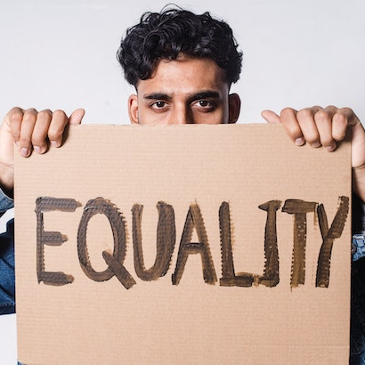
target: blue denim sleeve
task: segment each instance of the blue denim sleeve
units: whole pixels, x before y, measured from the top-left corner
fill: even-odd
[[[350,344],[350,364],[352,365],[365,364],[365,204],[356,196],[354,195],[352,205],[352,230],[353,234],[352,243],[352,255],[351,296],[351,328],[350,335],[351,339]]]
[[[7,229],[5,233],[0,234],[0,314],[7,314],[15,312],[15,284],[14,261],[14,223],[12,219],[7,225]],[[0,216],[13,206],[13,200],[6,196],[0,188]]]
[[[13,208],[13,199],[9,198],[0,188],[0,216],[8,210],[12,208]]]

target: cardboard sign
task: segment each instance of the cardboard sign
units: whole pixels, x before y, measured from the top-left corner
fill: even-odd
[[[350,143],[344,142],[334,154],[307,146],[298,147],[291,143],[281,126],[263,125],[178,126],[84,126],[71,127],[65,145],[42,156],[34,154],[28,159],[16,158],[16,248],[17,310],[19,361],[26,364],[283,364],[348,364],[349,337],[351,217],[350,213],[351,181]]]

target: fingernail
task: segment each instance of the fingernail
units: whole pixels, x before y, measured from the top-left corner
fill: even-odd
[[[331,152],[335,150],[336,146],[334,145],[328,145],[330,146],[326,146],[325,149],[329,152]]]
[[[34,151],[39,154],[41,153],[41,148],[38,146],[33,146]]]
[[[51,145],[54,147],[59,147],[59,144],[55,141],[50,141]]]
[[[321,146],[322,145],[318,142],[315,142],[310,145],[314,148],[317,148]]]
[[[26,148],[21,148],[20,153],[21,156],[23,157],[27,157],[29,154],[29,150]]]
[[[299,146],[302,146],[305,142],[303,138],[301,136],[299,139],[298,137],[295,141],[295,144]]]

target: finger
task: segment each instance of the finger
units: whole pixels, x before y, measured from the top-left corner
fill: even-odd
[[[333,117],[337,109],[336,107],[330,106],[326,108],[318,110],[314,115],[315,124],[316,124],[319,135],[320,144],[329,151],[334,151],[336,148],[336,141],[334,140],[332,131],[333,129]]]
[[[47,138],[48,134],[49,127],[52,119],[52,112],[49,110],[45,110],[38,112],[36,123],[34,127],[32,138],[32,142],[34,151],[41,154],[46,152],[48,148]]]
[[[81,124],[83,118],[85,114],[85,110],[81,108],[77,109],[70,115],[69,122],[71,124]]]
[[[36,123],[37,117],[37,111],[32,108],[25,111],[21,123],[20,134],[18,142],[18,146],[19,152],[21,156],[26,157],[30,156],[32,149],[32,136],[34,128]]]
[[[275,124],[279,124],[280,122],[280,117],[274,112],[270,110],[265,110],[261,112],[261,116],[269,123]]]
[[[358,124],[361,124],[359,119],[358,118],[350,108],[340,108],[342,109],[337,109],[333,117],[333,123],[332,130],[333,138],[337,141],[341,141],[345,138],[348,126],[354,126]]]
[[[361,124],[360,120],[359,119],[355,113],[354,113],[352,109],[348,108],[343,108],[339,110],[346,115],[350,126],[353,126]]]
[[[317,127],[314,117],[315,115],[322,108],[316,107],[306,108],[298,111],[297,115],[297,119],[304,138],[311,146],[316,148],[321,146],[320,134]]]
[[[280,116],[280,120],[290,138],[296,145],[300,146],[305,144],[305,140],[301,129],[297,119],[297,111],[291,108],[286,108],[281,111]]]
[[[52,118],[48,131],[48,137],[50,141],[51,144],[56,147],[60,147],[62,144],[62,139],[65,128],[69,121],[68,117],[67,116],[64,111],[60,110],[57,110],[53,112],[53,114]]]
[[[14,142],[18,142],[20,138],[20,135],[21,125],[24,113],[23,109],[16,107],[10,110],[5,118],[5,124],[3,124],[4,128],[6,126],[8,127],[13,138]]]
[[[360,169],[364,168],[365,164],[365,132],[364,128],[359,119],[353,111],[349,108],[341,108],[343,109],[338,109],[336,113],[333,118],[335,122],[333,128],[338,130],[333,132],[338,134],[338,138],[340,138],[342,132],[344,139],[348,126],[350,126],[352,130],[351,136],[352,148],[352,167],[356,169],[360,168]],[[344,132],[341,131],[345,128]],[[342,125],[345,124],[345,127]]]

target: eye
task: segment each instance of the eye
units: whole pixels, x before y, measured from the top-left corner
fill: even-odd
[[[210,101],[206,100],[199,100],[198,102],[199,106],[204,107],[204,108],[212,106],[212,103]]]
[[[167,103],[164,101],[157,101],[151,104],[152,109],[153,108],[156,109],[160,109],[166,107]]]
[[[199,99],[201,100],[198,100],[193,103],[193,107],[200,109],[201,111],[208,112],[215,110],[216,106],[216,104],[214,101],[203,99]]]

